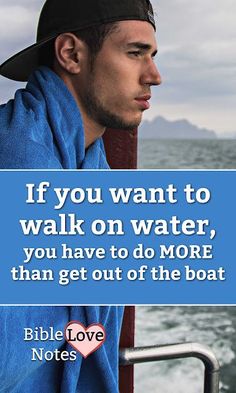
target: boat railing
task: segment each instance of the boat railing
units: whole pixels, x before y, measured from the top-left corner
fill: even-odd
[[[207,346],[197,343],[183,343],[179,344],[175,344],[156,346],[126,348],[120,349],[120,365],[126,366],[138,363],[142,363],[175,359],[190,358],[195,358],[200,359],[203,363],[205,368],[204,377],[204,393],[219,393],[219,374],[220,368],[218,360],[212,350]]]

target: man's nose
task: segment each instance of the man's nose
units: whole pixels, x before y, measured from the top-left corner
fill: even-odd
[[[141,80],[142,84],[147,84],[151,86],[154,85],[159,85],[163,82],[162,81],[161,75],[156,65],[152,59],[151,58],[148,64],[146,64],[146,68],[142,76]]]

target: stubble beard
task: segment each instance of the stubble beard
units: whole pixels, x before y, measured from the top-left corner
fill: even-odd
[[[137,121],[129,122],[125,121],[122,117],[116,114],[111,112],[108,108],[106,108],[99,98],[95,91],[95,86],[93,80],[88,83],[85,96],[84,97],[84,101],[83,103],[88,115],[99,124],[103,127],[124,130],[132,130],[138,127],[141,121]]]

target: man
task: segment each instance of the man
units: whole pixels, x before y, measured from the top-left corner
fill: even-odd
[[[149,0],[120,0],[116,2],[109,0],[47,0],[43,8],[39,21],[37,43],[9,59],[0,68],[0,74],[15,80],[28,80],[26,88],[16,92],[15,98],[0,108],[0,168],[39,169],[71,169],[108,168],[101,138],[106,128],[131,129],[139,125],[144,110],[148,109],[151,96],[151,86],[160,84],[161,80],[153,59],[157,50],[154,32],[155,26],[152,7]],[[0,335],[2,348],[0,391],[9,392],[30,392],[97,393],[118,393],[118,344],[123,310],[119,307],[62,307],[2,308],[1,313],[2,322]],[[106,328],[107,336],[105,344],[96,352],[84,361],[77,353],[76,360],[31,361],[30,353],[32,343],[22,338],[25,327],[35,329],[42,326],[46,329],[52,327],[56,330],[63,330],[69,320],[78,320],[87,326],[92,323],[101,323]],[[47,341],[43,348],[48,351],[72,349],[62,341]],[[42,346],[42,342],[34,341],[34,346],[38,347]]]

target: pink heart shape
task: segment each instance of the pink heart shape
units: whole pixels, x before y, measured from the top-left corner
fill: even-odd
[[[81,323],[77,321],[70,321],[65,328],[65,338],[68,343],[85,358],[86,358],[92,353],[99,349],[103,344],[106,338],[106,333],[104,327],[100,324],[90,324],[87,328]]]

